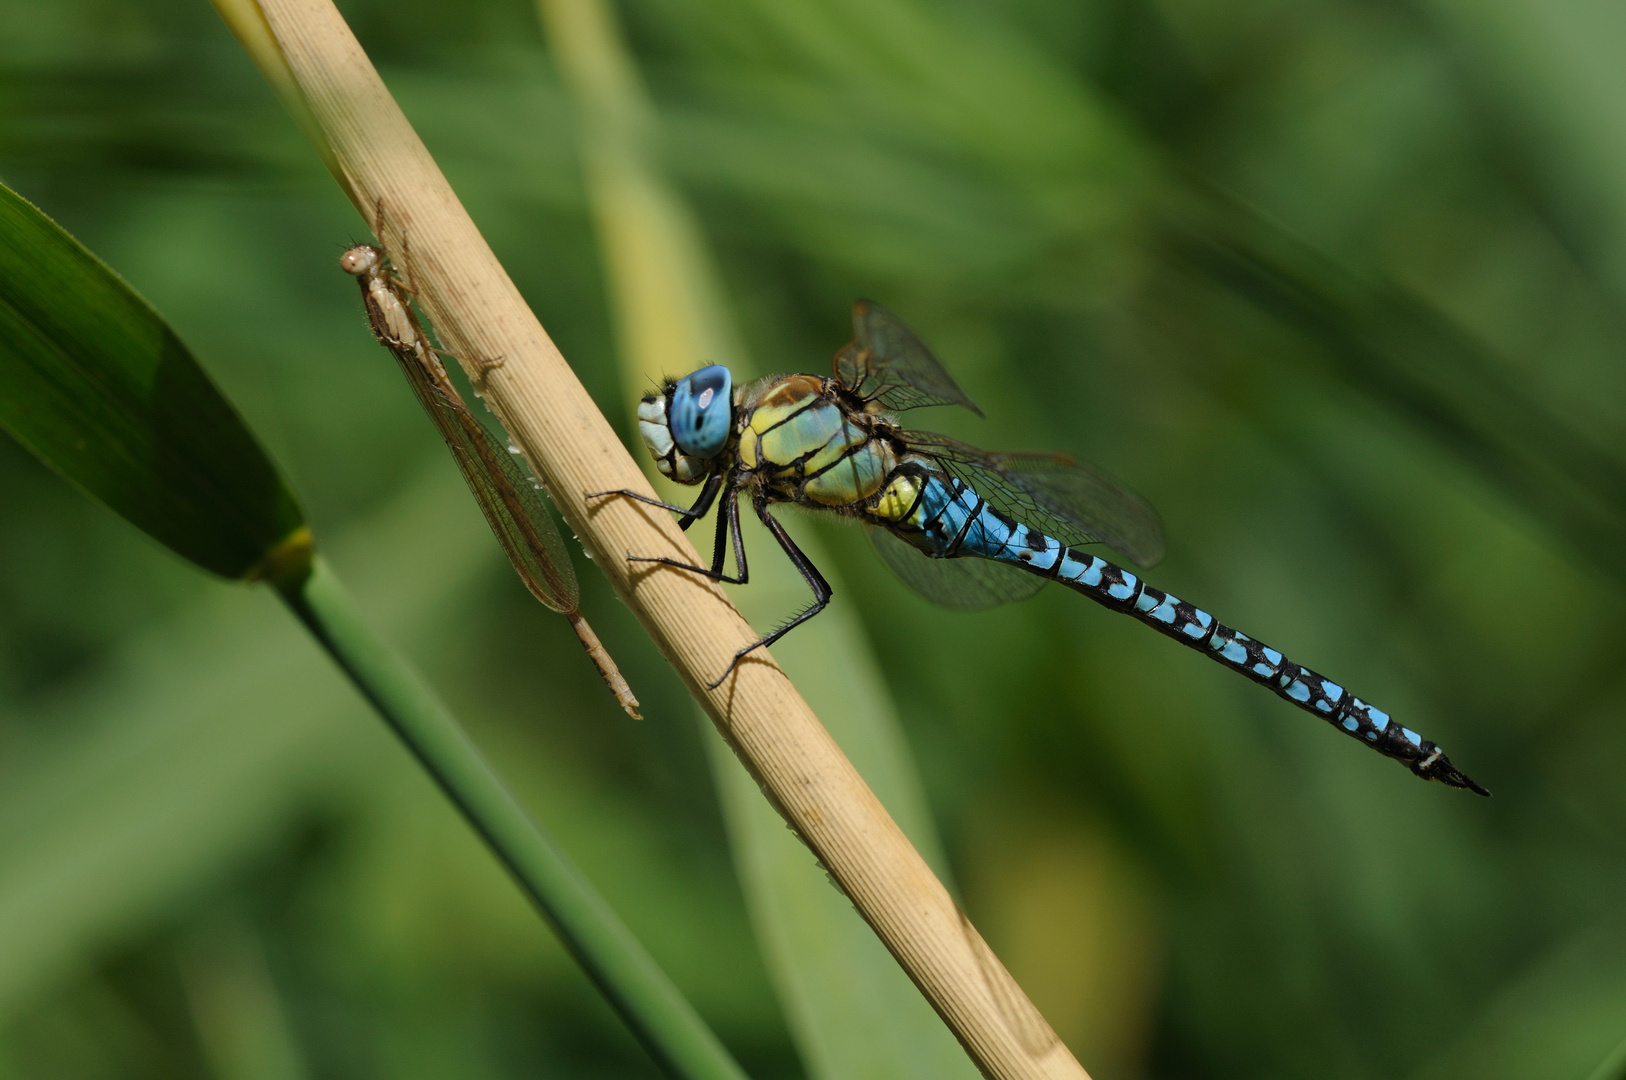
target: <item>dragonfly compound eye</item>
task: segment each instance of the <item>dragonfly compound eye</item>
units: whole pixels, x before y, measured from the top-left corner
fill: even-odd
[[[678,382],[672,393],[669,418],[670,433],[679,448],[686,454],[709,460],[720,454],[726,445],[732,424],[732,393],[731,374],[725,366],[712,365],[692,373]]]

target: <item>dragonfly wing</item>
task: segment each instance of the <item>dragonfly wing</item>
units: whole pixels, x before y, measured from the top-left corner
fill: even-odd
[[[1099,469],[1064,455],[1029,453],[990,453],[935,433],[911,431],[904,436],[912,448],[936,458],[944,469],[972,488],[997,511],[1070,545],[1106,543],[1144,568],[1155,564],[1165,554],[1162,526],[1154,510],[1141,497]]]
[[[834,363],[836,379],[845,387],[866,400],[874,400],[895,411],[934,405],[962,405],[980,416],[981,412],[926,346],[903,321],[878,304],[860,299],[853,307],[854,341],[838,352]]]
[[[426,377],[410,380],[447,444],[465,481],[517,573],[537,600],[553,610],[569,613],[579,608],[579,586],[567,548],[535,484],[523,466],[498,441],[492,433],[471,414],[460,398],[454,400]]]
[[[1045,586],[1045,579],[1012,566],[977,558],[936,559],[928,556],[883,528],[873,527],[868,530],[872,544],[881,560],[903,582],[925,598],[943,607],[958,610],[981,610],[1012,602],[1028,599]]]
[[[548,607],[568,613],[579,609],[579,585],[565,542],[546,506],[536,483],[517,457],[500,444],[485,426],[465,412],[464,421],[478,425],[478,433],[469,440],[481,463],[488,467],[463,470],[472,487],[487,488],[485,495],[476,494],[500,541],[529,588]],[[492,484],[490,464],[494,462],[504,479],[500,489]],[[458,448],[460,458],[466,449]]]

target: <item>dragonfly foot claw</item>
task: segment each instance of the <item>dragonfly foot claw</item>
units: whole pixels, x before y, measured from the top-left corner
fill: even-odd
[[[759,641],[739,651],[718,678],[707,685],[707,690],[717,690],[739,666],[742,660],[750,653],[764,644],[764,641]]]
[[[506,361],[504,356],[499,356],[489,359],[471,359],[466,362],[472,370],[472,378],[474,382],[483,385],[491,372],[504,366]]]

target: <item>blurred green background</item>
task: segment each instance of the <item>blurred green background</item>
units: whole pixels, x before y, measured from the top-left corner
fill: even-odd
[[[912,321],[990,417],[915,415],[992,448],[1057,448],[1101,462],[1161,508],[1171,543],[1152,580],[1337,679],[1442,744],[1495,800],[1428,786],[1234,675],[1061,589],[994,613],[941,614],[888,577],[857,532],[816,521],[901,711],[969,915],[1098,1080],[1139,1077],[1618,1077],[1626,1074],[1626,745],[1621,600],[1626,545],[1626,12],[1595,0],[1087,0],[864,0],[635,0],[618,8],[662,119],[662,162],[697,208],[758,369],[824,371],[860,294]],[[208,582],[2,441],[0,456],[0,1077],[652,1077],[654,1069],[468,831],[269,594]],[[753,939],[689,702],[629,615],[583,560],[584,608],[647,706],[642,724],[616,710],[561,620],[535,605],[513,577],[334,263],[362,224],[203,0],[0,0],[0,174],[126,276],[172,323],[274,451],[370,617],[419,661],[491,754],[756,1078],[805,1076]],[[340,6],[527,298],[608,415],[620,423],[641,387],[623,387],[569,105],[529,3],[353,0]]]

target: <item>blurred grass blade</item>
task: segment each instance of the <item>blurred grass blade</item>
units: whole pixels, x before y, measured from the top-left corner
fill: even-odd
[[[1626,1028],[1626,924],[1613,914],[1567,938],[1536,960],[1454,1044],[1445,1046],[1413,1076],[1413,1080],[1516,1080],[1529,1077],[1572,1077],[1582,1080],[1618,1080],[1626,1066],[1621,1040]]]
[[[689,1080],[742,1080],[743,1074],[709,1029],[599,895],[529,817],[417,673],[361,620],[344,590],[312,552],[297,503],[263,450],[167,324],[104,264],[31,205],[0,187],[0,420],[37,455],[91,495],[198,565],[232,579],[265,576],[452,800],[557,930],[568,948],[656,1059],[672,1076]]]
[[[267,455],[164,320],[109,268],[30,203],[0,185],[0,425],[65,478],[189,561],[224,578],[254,577],[270,553],[304,527],[300,507]]]
[[[807,1073],[815,1080],[873,1077],[933,1080],[977,1076],[975,1066],[882,944],[762,795],[754,780],[700,714],[734,858],[756,934]],[[717,283],[717,274],[695,215],[647,154],[656,121],[607,5],[596,0],[541,0],[539,6],[550,44],[578,107],[588,189],[609,274],[626,388],[716,362],[742,374],[752,370]],[[850,607],[836,607],[775,647],[775,656],[861,774],[943,881],[951,879],[892,700],[860,621]],[[805,602],[806,585],[785,561],[769,557],[753,565],[752,584],[731,594],[754,625],[766,625]],[[798,544],[842,591],[818,537],[793,522]],[[772,547],[764,530],[747,521],[747,549]]]
[[[1214,196],[1195,216],[1170,219],[1165,237],[1176,257],[1192,263],[1272,316],[1291,325],[1324,347],[1330,373],[1438,440],[1558,533],[1572,548],[1618,580],[1626,580],[1626,465],[1548,410],[1486,347],[1431,306],[1391,284],[1367,281],[1245,207]]]
[[[1587,1078],[1587,1080],[1621,1080],[1626,1077],[1626,1038],[1623,1038]]]

